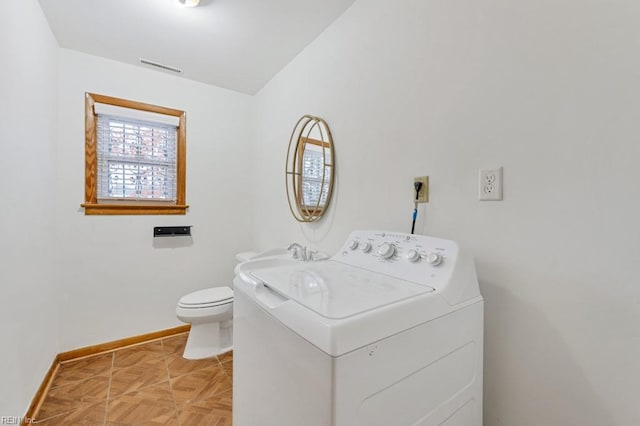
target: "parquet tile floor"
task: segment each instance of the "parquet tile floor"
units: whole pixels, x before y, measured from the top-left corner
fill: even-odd
[[[58,425],[70,426],[79,425],[125,426],[152,425],[206,426],[229,426],[232,421],[232,373],[233,353],[229,352],[210,359],[193,361],[181,357],[188,334],[185,333],[103,354],[60,364],[48,392],[35,416],[35,424],[51,426]]]

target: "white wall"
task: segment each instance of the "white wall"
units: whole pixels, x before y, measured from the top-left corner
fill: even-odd
[[[58,231],[57,248],[58,280],[60,288],[60,346],[63,351],[181,325],[175,316],[175,306],[180,296],[195,290],[212,286],[231,285],[234,254],[249,248],[250,214],[248,164],[249,107],[250,97],[177,77],[68,50],[61,48],[59,78],[59,132],[56,223]],[[86,216],[80,207],[84,194],[84,92],[91,92],[185,110],[187,114],[187,203],[191,206],[186,216]],[[192,241],[185,237],[153,239],[153,226],[192,225]]]
[[[62,49],[57,70],[55,42],[35,0],[3,4],[0,16],[0,118],[0,139],[6,151],[0,160],[6,207],[1,210],[1,310],[0,415],[22,415],[56,352],[178,325],[173,310],[180,295],[205,286],[229,284],[235,251],[283,245],[295,240],[332,252],[353,228],[410,229],[412,176],[431,176],[431,203],[421,209],[417,231],[453,239],[475,252],[486,307],[485,426],[640,425],[635,397],[640,376],[640,293],[633,267],[640,254],[638,193],[640,145],[636,140],[640,111],[640,58],[638,54],[640,4],[630,0],[482,1],[360,0],[283,71],[255,98]],[[84,177],[83,96],[85,90],[183,109],[188,113],[188,201],[192,207],[186,216],[84,216],[82,209]],[[319,114],[330,123],[336,144],[337,186],[328,217],[318,224],[300,225],[290,217],[284,191],[284,155],[292,126],[303,113]],[[476,200],[477,168],[505,166],[505,202],[481,203]],[[177,240],[160,243],[151,237],[153,225],[194,224],[193,244],[180,247]],[[56,144],[56,107],[60,125]]]
[[[482,292],[486,299],[485,426],[640,425],[637,397],[640,378],[640,290],[635,269],[640,253],[639,131],[640,115],[640,57],[637,53],[640,36],[640,3],[634,0],[549,0],[518,2],[507,0],[398,0],[359,0],[257,95],[255,107],[257,120],[254,137],[257,206],[269,206],[253,216],[257,247],[298,241],[333,252],[353,228],[410,231],[413,176],[430,175],[431,202],[421,209],[417,232],[454,239],[475,253]],[[299,225],[288,212],[284,188],[284,159],[290,131],[298,118],[307,112],[324,117],[332,128],[337,156],[337,190],[327,218],[318,224]],[[504,165],[504,202],[477,202],[477,168]]]
[[[53,182],[55,151],[57,82],[57,46],[36,0],[5,2],[0,7],[0,122],[0,181],[2,185],[2,207],[0,213],[0,324],[0,416],[22,416],[58,351],[56,320],[57,310],[54,302],[53,259],[54,223],[52,214],[55,195]]]

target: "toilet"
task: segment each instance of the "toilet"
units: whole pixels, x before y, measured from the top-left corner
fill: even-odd
[[[197,291],[186,295],[180,299],[176,308],[176,315],[181,321],[192,324],[183,355],[187,359],[200,359],[209,358],[233,349],[233,290],[228,287],[216,287]],[[237,253],[236,258],[239,264],[250,260],[260,254],[253,251]]]
[[[233,290],[228,287],[214,287],[187,294],[180,299],[176,308],[176,316],[183,322],[190,323],[191,327],[183,355],[187,359],[205,359],[232,350],[233,318]]]

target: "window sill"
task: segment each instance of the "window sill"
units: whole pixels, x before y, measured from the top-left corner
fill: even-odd
[[[95,204],[85,203],[80,205],[85,209],[85,215],[184,215],[189,207],[188,205],[170,205],[164,206],[160,205],[156,205],[108,204]]]

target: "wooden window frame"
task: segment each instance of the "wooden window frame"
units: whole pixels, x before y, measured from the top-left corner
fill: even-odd
[[[189,207],[186,203],[186,115],[184,111],[107,96],[91,93],[85,93],[85,202],[81,205],[85,211],[85,215],[184,215]],[[179,121],[177,129],[176,202],[165,202],[157,200],[144,201],[134,200],[110,200],[106,202],[99,202],[97,196],[97,118],[94,108],[95,103],[99,103],[178,117]]]

